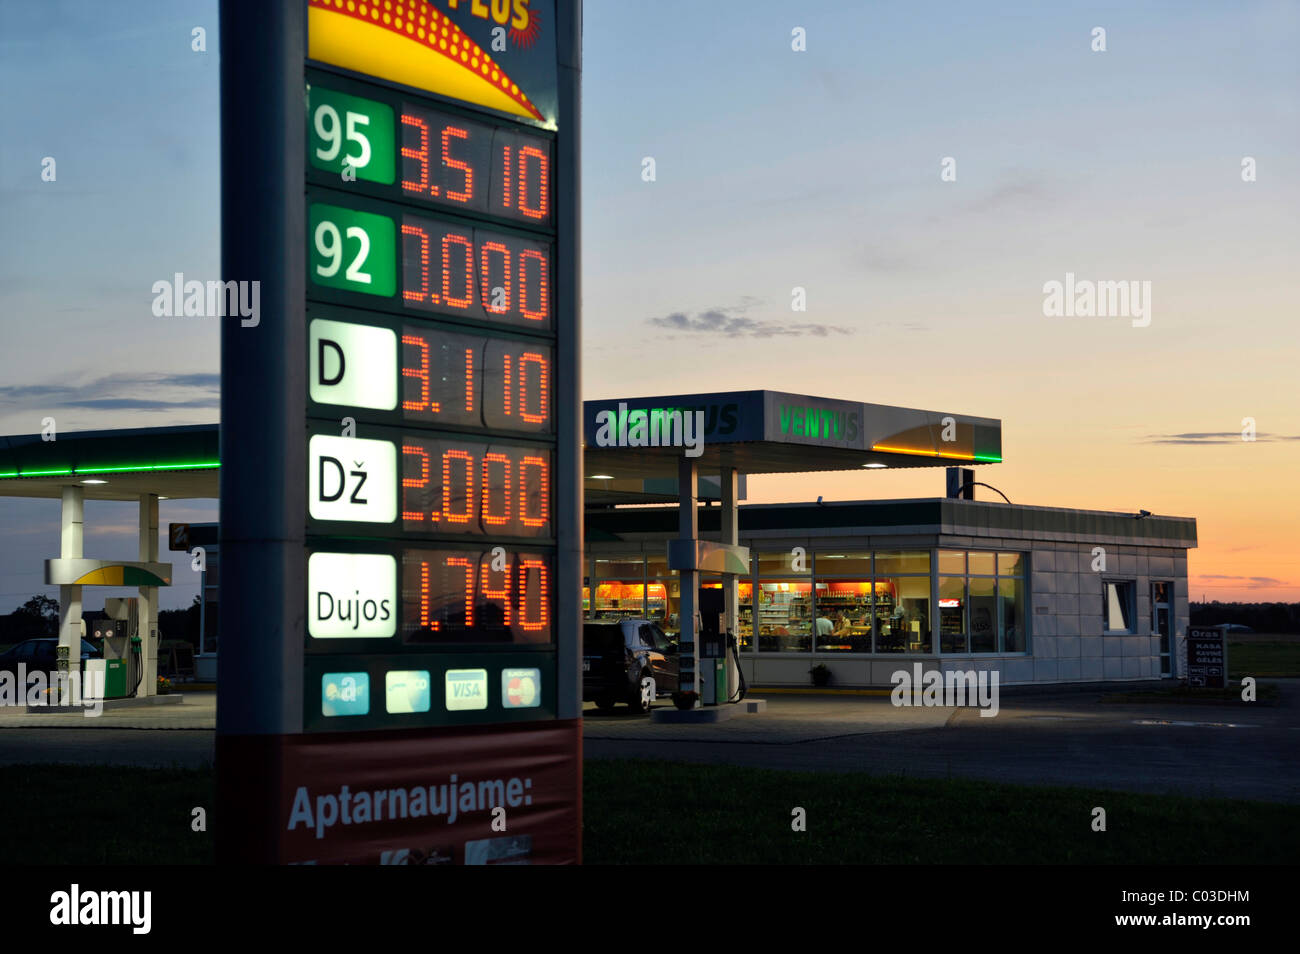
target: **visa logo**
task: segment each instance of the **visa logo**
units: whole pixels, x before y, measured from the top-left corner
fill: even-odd
[[[487,671],[483,669],[448,670],[445,675],[445,706],[448,711],[475,710],[484,710],[488,707],[487,690]]]

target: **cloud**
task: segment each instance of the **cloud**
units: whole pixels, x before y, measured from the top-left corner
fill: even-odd
[[[1040,173],[1025,169],[1010,169],[1004,175],[1001,181],[975,197],[964,201],[955,201],[941,212],[931,214],[925,218],[930,225],[950,222],[955,218],[964,216],[981,217],[992,215],[1003,215],[1017,210],[1036,211],[1053,200],[1053,195],[1049,187],[1049,180]],[[962,182],[961,173],[961,160],[958,156],[958,183]]]
[[[1248,443],[1242,440],[1241,431],[1227,431],[1225,432],[1191,432],[1159,435],[1148,435],[1137,442],[1141,443],[1193,445],[1206,445]],[[1271,442],[1300,441],[1300,435],[1270,434],[1261,432],[1256,434],[1255,442]]]
[[[849,254],[850,263],[869,273],[877,273],[889,275],[913,271],[927,264],[923,256],[901,251],[897,243],[861,242]]]
[[[42,410],[67,409],[123,410],[165,410],[179,408],[218,409],[220,397],[220,375],[212,373],[171,374],[163,373],[117,373],[79,384],[67,385],[51,385],[41,384],[0,386],[0,406],[35,408]]]
[[[853,329],[812,322],[782,322],[749,318],[744,312],[761,303],[759,299],[747,297],[737,306],[711,308],[691,315],[684,312],[674,312],[667,315],[645,319],[649,324],[690,334],[726,337],[744,337],[763,338],[797,336],[827,337],[833,334],[848,335],[855,333]]]
[[[1228,583],[1250,587],[1271,588],[1289,586],[1289,583],[1275,578],[1259,576],[1246,576],[1219,574],[1197,574],[1195,580],[1219,580]]]
[[[1013,207],[1021,206],[1038,205],[1049,197],[1048,192],[1044,187],[1044,181],[1038,174],[1022,171],[1015,171],[1016,178],[1003,182],[984,195],[974,199],[964,205],[963,210],[970,213],[1001,212]]]

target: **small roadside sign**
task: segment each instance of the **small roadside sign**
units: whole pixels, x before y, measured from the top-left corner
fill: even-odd
[[[1216,628],[1189,629],[1187,639],[1188,685],[1192,687],[1215,688],[1226,688],[1227,664],[1226,629]]]

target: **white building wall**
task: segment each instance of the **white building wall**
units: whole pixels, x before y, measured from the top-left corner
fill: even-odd
[[[1177,646],[1185,636],[1189,620],[1185,551],[1166,548],[1106,547],[1105,571],[1092,569],[1098,562],[1090,545],[1059,543],[1034,545],[1031,556],[1029,616],[1032,621],[1031,653],[1035,661],[1033,682],[1113,681],[1161,678],[1159,638],[1152,628],[1151,581],[1171,580],[1175,586],[1170,626],[1174,637],[1175,676],[1180,674]],[[1133,635],[1105,635],[1104,586],[1106,580],[1132,580],[1135,586],[1135,615]]]

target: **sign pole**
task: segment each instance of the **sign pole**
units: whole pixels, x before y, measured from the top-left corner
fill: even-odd
[[[223,0],[220,6],[222,151],[222,270],[225,280],[259,282],[259,318],[222,318],[220,537],[222,563],[217,732],[217,858],[219,863],[278,862],[279,739],[302,731],[303,630],[305,579],[303,514],[306,508],[306,376],[304,151],[302,58],[305,45],[304,5],[297,3],[265,3],[260,0]]]
[[[558,5],[557,37],[559,110],[568,131],[557,150],[557,188],[560,195],[573,196],[572,201],[558,204],[557,363],[572,372],[559,377],[556,400],[558,433],[557,474],[558,575],[574,584],[560,588],[557,594],[557,624],[561,632],[580,634],[582,622],[581,589],[579,583],[583,578],[584,530],[582,401],[581,388],[581,88],[581,0]],[[559,644],[557,692],[560,719],[581,718],[582,686],[580,638]]]

